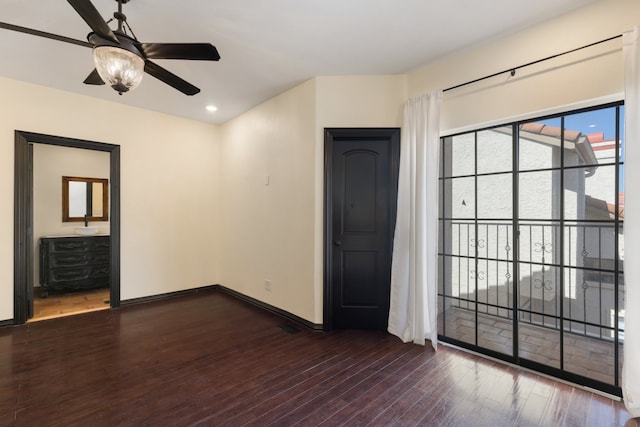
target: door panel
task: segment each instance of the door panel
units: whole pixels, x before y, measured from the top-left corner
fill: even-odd
[[[376,294],[368,291],[371,283],[375,283],[377,275],[377,263],[378,253],[373,251],[344,251],[343,254],[342,270],[343,276],[339,279],[342,286],[340,298],[340,307],[366,307],[373,308],[377,307]]]
[[[327,130],[327,194],[326,243],[327,249],[325,299],[325,324],[332,328],[386,329],[389,309],[390,274],[393,229],[395,225],[395,212],[397,189],[397,164],[399,160],[399,130],[344,129],[340,130]]]

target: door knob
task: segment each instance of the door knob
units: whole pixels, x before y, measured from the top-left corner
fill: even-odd
[[[342,242],[340,240],[336,240],[335,242],[334,240],[334,244],[337,246],[341,246]]]

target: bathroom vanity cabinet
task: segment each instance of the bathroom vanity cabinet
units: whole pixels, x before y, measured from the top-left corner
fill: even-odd
[[[110,283],[110,236],[92,236],[48,237],[40,238],[39,252],[41,296],[46,297],[50,290],[78,290],[108,287]]]

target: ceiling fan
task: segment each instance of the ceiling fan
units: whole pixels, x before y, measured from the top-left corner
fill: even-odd
[[[85,84],[102,85],[108,82],[120,95],[138,86],[145,72],[187,95],[194,95],[200,92],[198,88],[151,61],[151,59],[173,59],[218,61],[220,57],[216,48],[211,43],[142,43],[138,41],[122,11],[122,6],[131,0],[115,0],[118,4],[118,9],[108,22],[103,19],[90,0],[66,0],[90,27],[92,32],[87,35],[88,42],[33,29],[0,22],[0,27],[11,30],[92,48],[96,67],[84,81]],[[114,18],[119,26],[113,31],[108,25]]]

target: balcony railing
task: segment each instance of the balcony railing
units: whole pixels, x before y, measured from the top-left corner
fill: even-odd
[[[453,306],[495,316],[512,319],[514,314],[514,291],[517,284],[516,304],[519,321],[578,334],[610,340],[615,337],[615,328],[619,328],[619,339],[623,338],[623,297],[624,293],[623,262],[623,237],[622,222],[618,227],[612,222],[580,222],[576,221],[520,222],[518,241],[514,244],[513,223],[506,222],[444,221],[441,230],[444,249],[441,267],[444,278],[441,285],[441,290]],[[519,260],[517,267],[513,263],[516,243]]]

